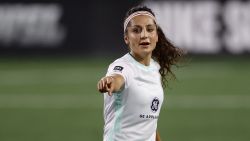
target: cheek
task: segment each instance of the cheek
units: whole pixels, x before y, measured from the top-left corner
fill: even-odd
[[[137,40],[138,36],[137,38],[137,35],[133,34],[130,34],[130,39],[133,40]]]
[[[156,37],[156,42],[158,42],[158,34]]]
[[[156,34],[155,33],[152,37],[152,38],[154,42],[158,42],[158,35]]]
[[[139,38],[133,34],[129,36],[129,42],[133,44],[135,44],[139,42]]]

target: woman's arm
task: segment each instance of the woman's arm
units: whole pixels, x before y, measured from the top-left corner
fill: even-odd
[[[161,141],[159,132],[157,130],[156,133],[156,141]]]
[[[107,93],[111,96],[113,92],[117,92],[117,91],[121,90],[121,89],[124,85],[124,80],[123,76],[122,76],[118,74],[114,74],[116,75],[108,76],[104,77],[98,81],[97,87],[99,91],[99,92],[103,93],[105,92],[109,92]]]

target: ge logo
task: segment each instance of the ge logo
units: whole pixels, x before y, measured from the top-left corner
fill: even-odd
[[[151,109],[153,113],[154,113],[158,110],[159,102],[158,98],[154,98],[152,102]]]

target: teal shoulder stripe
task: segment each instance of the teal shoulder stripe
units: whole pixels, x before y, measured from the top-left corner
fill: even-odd
[[[121,126],[121,116],[123,111],[122,102],[122,93],[113,93],[113,95],[115,99],[115,117],[114,121],[115,119],[114,125],[111,130],[109,134],[108,141],[114,141],[114,137],[115,133],[120,132]]]

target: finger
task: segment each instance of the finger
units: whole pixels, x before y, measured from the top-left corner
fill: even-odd
[[[106,77],[106,84],[109,84],[110,82],[109,77]]]
[[[103,88],[102,86],[102,82],[100,80],[98,83],[98,90],[101,92]]]
[[[110,90],[110,84],[105,84],[105,90],[108,91]]]
[[[103,80],[100,80],[98,86],[99,86],[99,90],[101,93],[105,92],[105,88],[103,82]]]
[[[105,86],[105,78],[103,78],[101,79],[102,87],[103,89]]]
[[[99,90],[102,90],[103,89],[102,85],[102,81],[99,81]]]
[[[110,96],[112,96],[113,92],[113,90],[111,89],[109,89],[108,94]]]
[[[98,87],[101,88],[101,78],[98,82]]]
[[[111,96],[112,96],[112,94],[114,90],[114,87],[111,83],[109,90],[108,91],[108,95]]]
[[[109,77],[105,77],[103,80],[103,88],[104,86],[107,90],[108,87],[105,87],[111,83],[111,82]]]

